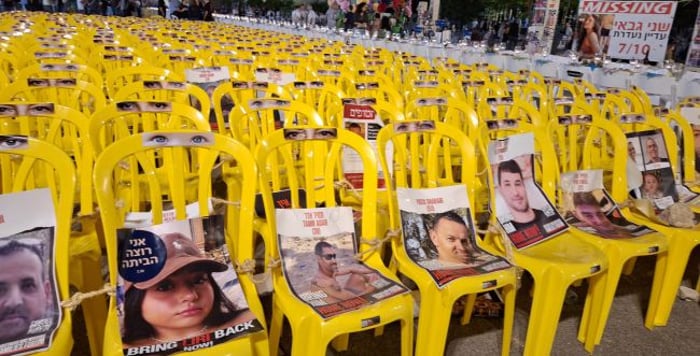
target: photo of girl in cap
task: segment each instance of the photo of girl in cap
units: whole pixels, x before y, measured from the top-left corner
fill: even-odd
[[[155,258],[164,261],[160,270],[155,276],[144,281],[133,282],[124,277],[124,311],[122,339],[125,348],[175,342],[206,334],[235,325],[254,320],[255,316],[246,305],[237,307],[222,289],[232,287],[230,281],[235,279],[235,271],[226,264],[208,257],[203,252],[205,239],[200,236],[197,242],[180,232],[152,234],[162,242],[162,247],[149,249],[153,256],[158,256],[158,249],[165,254]],[[193,235],[203,234],[207,227],[200,230],[195,225],[199,218],[191,221]],[[240,285],[236,283],[234,287],[240,290]]]

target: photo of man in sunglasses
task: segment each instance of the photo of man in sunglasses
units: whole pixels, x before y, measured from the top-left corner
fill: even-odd
[[[314,250],[316,257],[318,268],[317,272],[311,283],[327,294],[326,303],[331,303],[350,299],[362,295],[373,292],[375,288],[370,282],[374,279],[378,279],[377,272],[356,263],[339,268],[337,261],[336,248],[327,241],[319,241],[315,246]]]

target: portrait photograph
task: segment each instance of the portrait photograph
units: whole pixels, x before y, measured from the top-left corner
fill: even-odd
[[[221,215],[175,221],[143,228],[118,230],[118,247],[119,291],[117,308],[119,312],[122,340],[126,353],[135,352],[134,348],[163,344],[173,346],[173,351],[185,351],[195,340],[211,340],[209,347],[247,333],[262,330],[261,325],[250,310],[229,255],[223,234],[225,221]],[[238,325],[241,333],[229,333],[230,328]],[[216,332],[226,330],[223,337],[212,337]]]

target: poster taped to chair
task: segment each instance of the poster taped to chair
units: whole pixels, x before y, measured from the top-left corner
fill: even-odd
[[[211,101],[211,108],[209,122],[215,124],[216,122],[216,118],[214,112],[214,103],[212,96],[217,86],[225,82],[230,80],[230,74],[227,66],[222,66],[220,67],[204,67],[188,69],[185,70],[186,80],[188,82],[196,85],[205,90]],[[229,112],[234,104],[224,97],[222,100],[222,110]]]
[[[644,199],[652,200],[658,212],[672,205],[679,200],[674,174],[669,159],[667,147],[664,139],[661,130],[646,130],[648,131],[633,132],[627,133],[628,156],[634,163],[642,176],[642,184],[638,191],[638,196]]]
[[[55,273],[55,233],[56,219],[51,193],[47,188],[0,195],[0,285],[2,289],[0,296],[0,355],[17,355],[49,349],[54,335],[62,318],[58,289]]]
[[[119,277],[117,295],[117,313],[120,323],[124,355],[167,355],[179,352],[198,350],[217,345],[249,333],[262,330],[262,326],[250,310],[231,260],[224,235],[224,217],[219,215],[174,221],[154,226],[118,230],[118,255],[117,262]]]
[[[281,253],[283,273],[294,294],[311,307],[323,318],[328,318],[350,311],[355,310],[393,296],[407,292],[405,287],[387,278],[374,269],[357,259],[356,255],[358,251],[353,220],[352,209],[348,207],[301,209],[276,209],[276,215],[279,249]]]
[[[489,160],[492,164],[492,168],[495,190],[495,213],[498,221],[515,247],[521,249],[539,243],[556,235],[566,230],[569,227],[534,179],[534,135],[529,133],[510,136],[500,140],[492,141],[488,147]]]
[[[655,231],[643,226],[633,224],[624,218],[618,207],[603,186],[603,170],[582,170],[562,174],[560,179],[562,191],[564,192],[561,204],[561,210],[569,224],[579,229],[603,238],[613,239],[630,238],[641,236]]]
[[[364,138],[370,144],[376,155],[377,151],[377,136],[384,124],[379,114],[373,107],[376,103],[376,98],[343,98],[343,124],[346,129]],[[342,158],[343,166],[343,172],[346,180],[356,189],[362,189],[363,185],[363,169],[361,157],[357,152],[351,149],[344,149]],[[378,163],[378,175],[377,188],[381,189],[385,188],[385,180],[383,172],[380,165]],[[387,146],[387,153],[389,158],[393,152],[391,146]]]
[[[421,189],[397,188],[397,196],[401,217],[404,248],[409,258],[429,272],[437,285],[441,287],[451,281],[463,276],[472,276],[508,268],[511,266],[505,259],[489,254],[478,247],[467,195],[466,187],[461,185]]]

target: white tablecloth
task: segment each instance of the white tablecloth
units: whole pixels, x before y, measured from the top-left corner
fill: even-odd
[[[668,70],[641,65],[634,66],[627,63],[605,63],[603,68],[579,64],[569,57],[550,55],[545,56],[511,51],[502,51],[498,53],[486,53],[485,47],[437,43],[424,40],[411,40],[391,41],[384,39],[371,39],[357,32],[351,34],[332,31],[326,28],[310,29],[297,28],[288,24],[276,24],[261,22],[254,19],[242,19],[227,15],[214,15],[217,22],[228,23],[247,27],[317,38],[361,44],[366,47],[381,47],[393,51],[401,51],[425,57],[431,60],[438,57],[448,57],[466,64],[486,62],[507,70],[515,72],[524,69],[537,71],[545,76],[571,81],[576,78],[582,78],[591,82],[599,88],[616,87],[628,89],[631,85],[639,86],[652,96],[664,97],[669,103],[675,103],[677,98],[700,95],[700,73],[687,72],[679,82]]]

